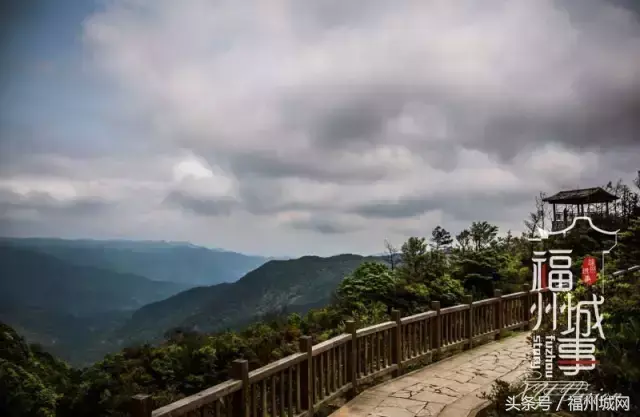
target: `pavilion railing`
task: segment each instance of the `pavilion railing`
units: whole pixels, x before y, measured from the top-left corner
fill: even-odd
[[[152,396],[140,394],[132,398],[131,417],[204,417],[286,417],[311,416],[323,405],[349,392],[356,393],[359,385],[371,383],[388,374],[401,375],[408,366],[417,362],[430,363],[435,355],[456,348],[468,349],[488,339],[498,339],[508,330],[529,328],[531,320],[529,309],[538,291],[530,291],[527,283],[523,291],[503,296],[497,289],[493,298],[473,302],[468,295],[463,304],[441,309],[439,302],[433,302],[431,311],[401,318],[399,311],[392,311],[392,320],[358,330],[355,321],[346,321],[346,333],[312,346],[309,335],[300,338],[300,352],[249,372],[247,360],[235,360],[232,365],[232,379],[160,408],[152,410]]]

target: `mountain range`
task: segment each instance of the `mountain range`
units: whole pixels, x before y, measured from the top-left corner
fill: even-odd
[[[251,256],[219,249],[211,249],[183,242],[108,240],[70,240],[50,238],[26,238],[22,239],[2,238],[0,244],[33,250],[50,255],[74,265],[97,267],[121,273],[135,274],[156,281],[165,281],[193,286],[201,286],[236,281],[249,271],[265,263],[269,258],[258,256]]]
[[[126,325],[117,332],[118,337],[126,341],[159,340],[166,330],[178,327],[207,332],[238,328],[248,324],[266,314],[284,310],[303,313],[312,308],[328,304],[333,292],[344,277],[357,268],[362,262],[379,260],[379,258],[348,254],[323,258],[315,256],[307,256],[291,260],[273,260],[250,272],[235,283],[210,286],[190,289],[164,300],[147,305],[136,311]]]
[[[330,301],[332,293],[344,277],[365,261],[380,260],[380,257],[366,257],[350,254],[327,257],[306,256],[296,259],[270,259],[176,242],[71,240],[35,238],[29,239],[1,238],[0,243],[0,319],[17,329],[32,342],[37,342],[50,351],[76,365],[84,365],[99,359],[105,354],[135,344],[161,341],[166,332],[179,327],[205,332],[240,328],[267,314],[284,310],[303,313],[312,308],[325,305]]]

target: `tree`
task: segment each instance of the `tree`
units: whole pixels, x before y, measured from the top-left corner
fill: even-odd
[[[617,250],[616,248],[617,256],[617,268],[622,269],[626,269],[636,265],[640,264],[640,218],[638,216],[630,220],[628,229],[624,230],[620,235]]]
[[[505,246],[502,246],[507,250],[511,250],[512,248],[512,243],[514,242],[514,238],[511,230],[509,229],[506,236],[505,237],[501,239],[501,243]]]
[[[494,289],[494,279],[495,275],[499,270],[501,261],[496,250],[491,248],[480,251],[469,251],[459,258],[454,277],[461,281],[466,289],[474,293],[473,295],[479,298],[491,297]]]
[[[68,401],[71,396],[66,393],[73,385],[70,380],[71,374],[68,366],[42,350],[39,345],[30,345],[12,328],[0,321],[0,415],[9,417],[18,416],[53,417],[57,415],[58,403]]]
[[[535,204],[536,208],[535,211],[529,214],[529,219],[523,221],[529,232],[529,237],[533,237],[537,227],[545,228],[545,220],[550,214],[545,206],[544,198],[546,197],[546,193],[540,192],[538,196],[535,197]]]
[[[57,396],[55,390],[45,385],[41,379],[33,373],[28,371],[21,367],[4,359],[0,359],[0,415],[10,417],[30,416],[39,417],[55,417],[56,413],[56,404]]]
[[[636,211],[640,202],[640,199],[638,194],[632,191],[633,190],[620,179],[615,185],[610,181],[604,188],[611,193],[619,197],[620,198],[613,203],[613,213],[618,217],[628,221],[636,215]],[[640,172],[639,176],[633,180],[633,183],[637,185],[640,183]]]
[[[528,266],[530,255],[528,241],[524,238],[515,238],[509,230],[505,236],[498,238],[498,227],[482,220],[482,222],[473,222],[470,228],[462,231],[457,237],[460,249],[454,253],[451,264],[448,268],[450,275],[461,282],[468,291],[481,298],[493,296],[493,290],[497,288],[510,292],[521,290],[522,285],[529,275]]]
[[[486,247],[492,243],[496,238],[498,231],[498,227],[490,224],[486,221],[480,222],[473,222],[470,229],[470,236],[473,243],[476,251],[478,251]]]
[[[368,310],[376,303],[380,303],[389,306],[395,289],[395,278],[387,266],[383,264],[375,262],[365,262],[358,267],[354,272],[346,277],[341,283],[336,292],[336,296],[340,306],[346,313],[359,312]]]
[[[432,232],[432,236],[431,240],[435,249],[438,250],[449,247],[453,242],[451,235],[447,230],[438,225],[434,228]]]
[[[453,305],[461,301],[464,295],[464,288],[460,281],[452,278],[448,274],[444,274],[430,281],[429,280],[430,296],[429,304],[432,301],[440,301],[442,306],[445,307]]]
[[[393,271],[397,265],[398,261],[398,249],[394,246],[387,240],[385,240],[384,245],[385,243],[385,248],[386,252],[385,253],[391,270]]]
[[[470,245],[471,234],[469,230],[465,229],[459,233],[456,237],[456,241],[457,241],[461,252],[463,253],[467,251],[469,249]]]
[[[402,246],[401,251],[402,255],[401,256],[402,263],[398,268],[398,277],[406,282],[419,282],[425,279],[426,267],[427,244],[425,242],[425,238],[411,237]]]
[[[541,223],[541,219],[538,212],[531,212],[528,219],[523,221],[528,233],[527,234],[528,237],[534,237],[537,229],[540,225]]]

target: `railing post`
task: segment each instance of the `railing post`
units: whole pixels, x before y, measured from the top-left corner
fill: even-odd
[[[530,284],[526,283],[522,286],[525,293],[523,304],[524,319],[525,323],[524,328],[526,331],[530,330],[531,313],[530,309],[532,304],[530,294]]]
[[[131,417],[151,417],[152,413],[152,398],[150,395],[142,394],[138,394],[133,396],[131,400]]]
[[[435,325],[432,329],[433,346],[433,350],[434,350],[437,357],[440,353],[441,341],[442,330],[441,325],[440,301],[432,301],[431,307],[436,313],[435,320],[434,318]]]
[[[497,288],[494,292],[494,298],[497,298],[496,306],[494,322],[494,329],[498,330],[495,336],[495,340],[499,340],[502,336],[504,332],[503,327],[503,321],[504,315],[503,308],[502,295],[502,291]]]
[[[301,407],[303,410],[307,410],[307,417],[313,417],[314,410],[313,403],[313,395],[314,391],[313,386],[313,367],[312,340],[310,336],[302,336],[299,341],[300,345],[300,352],[306,354],[306,361],[301,364],[300,369],[300,392]]]
[[[473,320],[474,316],[473,311],[473,299],[472,295],[464,295],[463,302],[469,306],[467,317],[467,322],[465,326],[466,332],[466,336],[468,339],[468,344],[467,348],[472,350],[473,346],[473,337],[474,333],[473,324]]]
[[[392,341],[392,352],[394,364],[398,365],[397,366],[397,370],[394,374],[394,376],[398,376],[402,374],[402,354],[403,350],[402,339],[401,314],[400,310],[391,310],[391,319],[395,322],[396,326],[394,329]]]
[[[347,375],[352,385],[352,394],[356,395],[358,391],[357,386],[357,370],[358,368],[357,363],[358,359],[357,344],[357,328],[355,320],[348,320],[345,322],[346,326],[346,332],[351,335],[351,339],[347,346],[349,354],[349,358],[347,362]]]
[[[247,403],[249,398],[249,388],[248,365],[248,361],[244,360],[234,360],[232,363],[231,375],[234,379],[242,381],[242,385],[241,389],[233,394],[232,417],[249,417],[249,412],[250,410]]]

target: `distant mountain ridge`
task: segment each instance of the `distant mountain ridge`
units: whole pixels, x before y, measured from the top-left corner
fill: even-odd
[[[0,319],[21,330],[32,341],[40,343],[66,359],[92,359],[106,353],[107,345],[95,355],[85,352],[98,341],[102,342],[106,335],[126,321],[134,310],[146,304],[167,298],[188,288],[186,284],[154,281],[137,275],[117,272],[104,268],[76,265],[35,250],[0,243]]]
[[[284,310],[302,313],[328,304],[334,291],[343,278],[365,261],[382,261],[382,257],[371,257],[349,254],[328,257],[306,256],[296,259],[269,259],[210,249],[180,242],[75,240],[37,238],[27,239],[0,238],[0,318],[56,354],[77,365],[85,365],[127,345],[161,341],[168,331],[180,327],[206,332],[241,328],[268,314]],[[243,274],[237,282],[222,282],[219,273],[228,278]],[[184,282],[169,282],[170,277]]]
[[[251,256],[219,249],[210,249],[189,243],[158,241],[94,240],[86,239],[72,240],[52,238],[0,238],[0,244],[29,249],[44,253],[75,265],[97,267],[123,273],[129,273],[145,277],[155,281],[165,281],[186,284],[190,286],[207,285],[235,281],[248,272],[265,263],[268,259],[260,256]]]
[[[121,340],[125,343],[135,341],[158,341],[166,331],[178,327],[189,328],[204,332],[208,332],[240,327],[255,321],[258,317],[267,313],[283,309],[305,313],[311,308],[329,304],[332,294],[344,277],[352,272],[364,261],[382,261],[381,257],[367,257],[349,254],[344,254],[325,258],[314,256],[306,256],[291,260],[273,260],[250,272],[235,283],[193,288],[164,300],[144,306],[134,313],[130,321],[116,333],[115,338]]]
[[[162,300],[195,286],[236,280],[251,270],[266,262],[266,258],[245,255],[220,249],[209,249],[185,242],[144,241],[38,238],[0,238],[0,319],[17,328],[32,341],[40,343],[48,349],[75,364],[86,364],[113,350],[111,336],[114,330],[127,322],[134,311],[147,304]]]
[[[153,281],[147,278],[132,274],[117,272],[104,268],[72,264],[48,254],[29,249],[0,245],[0,300],[5,304],[18,304],[23,307],[32,307],[78,315],[87,315],[117,310],[129,310],[136,309],[148,303],[166,298],[188,288],[185,284]]]

